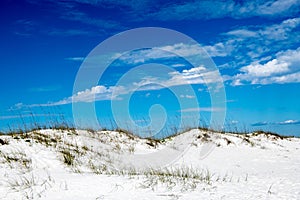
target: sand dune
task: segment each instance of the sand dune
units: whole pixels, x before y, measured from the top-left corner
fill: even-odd
[[[53,130],[41,130],[19,135],[2,135],[0,147],[0,199],[119,199],[241,199],[300,199],[300,139],[284,137],[263,133],[255,133],[244,135],[212,132],[194,129],[179,135],[162,140],[142,139],[123,132],[109,131],[76,130],[71,131]],[[165,149],[172,149],[170,159],[174,159],[172,163],[167,164],[163,162],[164,157],[157,156],[156,162],[161,163],[166,167],[151,166],[150,155],[159,155]],[[141,166],[129,159],[137,155],[142,156],[146,161],[149,157],[149,166],[145,165]]]

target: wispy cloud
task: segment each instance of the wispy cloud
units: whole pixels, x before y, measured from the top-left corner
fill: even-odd
[[[270,124],[267,122],[259,122],[251,124],[251,126],[264,126]]]
[[[132,21],[141,20],[147,20],[152,19],[164,21],[169,20],[195,20],[212,19],[225,17],[240,18],[245,18],[257,16],[270,17],[268,18],[277,17],[284,17],[298,14],[300,5],[298,0],[282,0],[268,1],[270,0],[258,1],[254,0],[237,2],[232,0],[227,1],[217,0],[190,0],[171,3],[155,0],[134,1],[106,0],[96,0],[92,1],[84,0],[75,0],[70,2],[62,2],[58,1],[56,4],[62,7],[75,9],[78,5],[83,4],[98,8],[123,8],[123,13],[126,14],[127,19]]]
[[[73,36],[93,36],[97,35],[97,32],[95,31],[80,29],[66,29],[50,28],[47,30],[43,30],[42,33],[46,35],[55,36],[60,36],[64,37]],[[99,31],[98,34],[100,33]]]
[[[259,122],[251,124],[253,126],[259,126],[274,125],[293,125],[300,124],[300,120],[293,120],[289,119],[291,120],[287,120],[279,122]]]
[[[127,64],[141,64],[154,59],[166,60],[178,57],[178,56],[187,57],[191,57],[195,56],[199,57],[203,56],[204,57],[210,56],[211,57],[222,57],[226,56],[230,54],[232,50],[231,46],[227,46],[225,47],[223,43],[219,43],[212,45],[204,45],[194,44],[178,43],[173,45],[168,45],[155,48],[141,50],[132,52],[125,55],[122,55],[119,59],[123,62]],[[186,65],[180,63],[176,63],[173,67],[181,67]],[[117,53],[113,56],[116,58],[122,54]]]
[[[298,120],[285,120],[287,121],[279,122],[276,124],[283,125],[287,125],[300,124],[300,121]]]
[[[299,47],[300,35],[300,17],[296,18],[292,18],[286,19],[278,23],[270,24],[264,24],[252,26],[251,25],[237,28],[238,29],[233,29],[225,33],[221,33],[215,42],[215,46],[218,44],[222,44],[224,50],[226,50],[226,54],[224,54],[225,60],[218,63],[218,67],[224,71],[224,69],[235,69],[237,70],[248,65],[255,63],[265,63],[275,58],[278,52],[282,52]]]
[[[65,60],[74,61],[81,61],[79,62],[84,61],[85,57],[69,57],[64,59],[67,59]]]
[[[194,44],[180,43],[176,43],[176,44],[157,47],[149,49],[140,49],[136,51],[132,51],[125,54],[123,54],[120,52],[113,53],[110,55],[105,55],[90,57],[88,61],[91,62],[97,62],[103,58],[109,57],[118,62],[114,63],[114,65],[122,66],[127,65],[139,65],[147,63],[150,63],[154,60],[158,60],[162,63],[164,63],[171,67],[177,68],[184,67],[189,67],[187,63],[181,63],[183,58],[198,58],[206,59],[209,57],[224,57],[231,54],[232,46],[225,46],[221,43],[217,43],[213,45],[204,45]],[[76,61],[83,61],[86,57],[70,57],[65,60]]]
[[[195,108],[189,108],[180,110],[180,112],[202,112],[200,111],[205,112],[223,112],[224,110],[224,108],[214,107],[197,107]]]
[[[191,99],[195,98],[195,96],[191,95],[180,95],[180,98],[184,98]]]
[[[151,13],[151,17],[161,20],[179,20],[210,19],[227,17],[238,18],[245,18],[257,16],[271,17],[282,17],[294,15],[298,13],[300,5],[298,0],[288,0],[266,1],[247,1],[238,3],[234,1],[226,1],[226,2],[219,0],[210,1],[206,0],[197,0],[195,1],[187,1],[183,3],[172,4],[164,6],[156,12]]]
[[[57,1],[47,0],[47,7],[43,2],[36,0],[25,0],[29,3],[43,8],[46,14],[49,14],[55,18],[55,20],[61,21],[66,25],[65,21],[72,22],[76,22],[81,24],[81,26],[73,26],[71,22],[65,27],[61,27],[54,25],[50,26],[47,23],[47,26],[41,24],[37,25],[32,23],[37,23],[38,20],[30,22],[25,20],[21,21],[27,30],[28,33],[33,33],[33,28],[36,34],[36,32],[48,35],[57,36],[78,36],[82,35],[89,36],[109,35],[115,32],[127,29],[127,28],[117,20],[113,20],[100,12],[105,9],[102,5],[100,1],[85,1],[81,0],[73,1]],[[100,11],[92,15],[82,8],[82,4],[88,5],[90,9],[97,9]],[[18,34],[22,33],[21,31],[17,31]],[[43,30],[39,27],[43,26]]]
[[[35,21],[27,19],[20,19],[16,21],[15,20],[14,27],[15,25],[15,29],[14,33],[17,35],[22,36],[31,36],[34,34],[32,33],[38,32],[38,26],[39,24]]]
[[[0,120],[15,119],[27,118],[34,117],[41,117],[56,116],[60,116],[60,114],[40,114],[34,113],[36,114],[26,114],[12,115],[0,116]]]
[[[87,14],[81,11],[76,10],[72,9],[73,10],[69,10],[61,15],[61,18],[66,20],[75,21],[88,25],[90,25],[103,29],[112,29],[119,30],[124,29],[126,28],[119,23],[118,22],[106,19],[97,18],[88,16]]]
[[[59,90],[61,87],[62,86],[55,85],[54,86],[50,86],[40,87],[29,88],[29,91],[32,92],[50,92]]]
[[[232,120],[228,122],[230,123],[228,124],[235,125],[233,124],[238,124],[240,122],[237,120]]]
[[[52,102],[45,104],[37,104],[29,105],[26,107],[52,106],[62,105],[80,102],[88,102],[108,100],[120,100],[123,98],[121,96],[132,92],[139,91],[144,91],[159,90],[165,88],[170,88],[176,86],[186,85],[201,84],[205,84],[218,82],[222,82],[219,75],[218,71],[207,71],[203,66],[199,66],[187,70],[183,70],[180,72],[177,71],[171,72],[161,77],[150,77],[152,76],[141,77],[138,81],[132,82],[128,82],[123,85],[114,86],[110,86],[98,85],[86,90],[77,92],[77,93],[70,97],[68,97],[56,102]],[[182,94],[184,98],[195,98],[194,96],[187,94]]]
[[[25,19],[21,19],[23,20],[17,20],[15,23],[15,30],[14,32],[16,35],[28,37],[33,35],[40,34],[52,36],[68,37],[69,36],[93,36],[101,34],[105,33],[104,32],[103,30],[92,30],[85,28],[80,29],[76,28],[72,28],[68,27],[64,28],[60,28],[52,26],[46,26],[45,28],[41,29],[40,27],[45,25],[43,23],[31,20]]]
[[[248,38],[246,39],[253,38],[259,38],[261,39],[278,41],[288,39],[290,34],[294,34],[293,33],[292,31],[300,25],[300,18],[291,18],[285,20],[278,24],[275,24],[267,26],[255,26],[243,28],[241,28],[229,31],[230,32],[225,33],[225,35],[234,36],[237,38]]]
[[[22,109],[25,105],[23,103],[19,102],[20,103],[17,103],[9,108],[8,111],[13,111]]]

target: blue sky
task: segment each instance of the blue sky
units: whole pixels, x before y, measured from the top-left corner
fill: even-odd
[[[254,1],[163,1],[77,0],[71,1],[39,0],[5,0],[0,3],[1,28],[0,47],[1,56],[0,81],[2,95],[0,99],[0,130],[7,130],[9,126],[16,128],[23,123],[20,115],[27,124],[34,120],[42,122],[59,120],[62,114],[66,120],[73,122],[72,98],[85,112],[81,112],[81,126],[92,126],[86,106],[95,100],[96,115],[103,126],[109,126],[113,117],[111,105],[116,105],[117,110],[121,110],[126,98],[130,100],[127,110],[138,125],[147,126],[152,115],[153,124],[160,124],[166,119],[168,127],[176,126],[179,117],[184,118],[189,127],[200,123],[196,116],[200,116],[201,123],[209,124],[212,113],[224,112],[224,108],[212,107],[211,91],[208,85],[201,81],[207,66],[192,66],[185,59],[168,54],[174,52],[180,55],[193,56],[200,55],[204,49],[212,59],[221,76],[226,95],[225,104],[226,111],[225,128],[232,130],[255,130],[260,129],[277,132],[286,135],[300,135],[300,4],[300,0]],[[113,62],[103,75],[98,83],[74,93],[74,83],[80,69],[89,54],[98,44],[120,32],[142,27],[160,27],[174,30],[186,35],[196,41],[199,45],[193,45],[185,43],[157,46],[163,50],[141,49],[124,54]],[[118,87],[118,80],[137,66],[156,63],[157,66],[150,66],[144,71],[138,71]],[[177,84],[177,76],[183,76],[187,84]],[[104,54],[100,56],[120,56],[122,52],[108,52],[113,54]],[[136,91],[131,87],[134,82],[143,88]],[[172,93],[173,87],[182,93],[176,95]],[[166,88],[157,87],[158,84],[165,84]],[[186,85],[191,86],[192,90],[187,92]],[[138,36],[142,40],[146,40],[147,36]],[[170,67],[168,69],[158,66],[159,64]],[[126,129],[126,116],[123,120]],[[180,103],[188,106],[181,108]],[[219,124],[218,120],[210,123]],[[162,104],[158,106],[150,107],[155,104]]]

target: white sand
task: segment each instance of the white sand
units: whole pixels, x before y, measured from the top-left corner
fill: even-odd
[[[184,179],[176,176],[160,178],[163,175],[137,175],[133,172],[128,175],[105,175],[100,173],[111,171],[115,168],[119,169],[123,162],[122,155],[146,154],[163,148],[176,139],[174,138],[156,146],[149,145],[149,141],[136,138],[129,139],[128,135],[115,132],[106,132],[92,133],[85,131],[77,131],[77,134],[51,130],[43,130],[36,133],[31,133],[26,138],[15,139],[11,136],[0,136],[2,140],[7,141],[8,145],[0,145],[0,199],[93,199],[222,199],[300,199],[300,138],[286,138],[282,139],[277,137],[263,134],[246,136],[244,135],[209,133],[197,130],[192,130],[177,136],[177,141],[186,141],[189,137],[193,137],[190,147],[167,169],[183,173],[189,169],[202,173],[206,180],[188,178]],[[72,167],[65,164],[62,151],[68,151],[75,156]],[[204,158],[201,157],[204,146],[211,145],[211,153]],[[43,143],[42,138],[46,138]]]

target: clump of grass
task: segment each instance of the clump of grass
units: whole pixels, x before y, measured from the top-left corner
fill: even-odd
[[[13,179],[8,181],[8,184],[11,190],[17,191],[21,191],[32,187],[37,185],[37,183],[36,179],[32,174],[30,177],[22,176],[21,178],[17,179]]]
[[[196,189],[198,185],[202,183],[202,184],[211,185],[212,183],[213,174],[210,173],[209,170],[199,170],[191,168],[185,167],[181,167],[183,168],[175,168],[160,170],[152,170],[146,171],[143,173],[146,178],[144,180],[141,184],[140,186],[143,188],[152,188],[152,190],[159,187],[161,185],[165,186],[168,190],[172,190],[176,187],[180,188],[181,192],[188,191]]]
[[[3,145],[8,145],[9,144],[9,140],[7,138],[3,139],[0,138],[0,144]]]
[[[83,147],[82,145],[82,150],[87,151],[89,151],[89,148],[88,147],[84,145]]]
[[[86,131],[91,134],[96,134],[97,132],[97,131],[91,128],[87,128]]]
[[[9,189],[14,192],[18,192],[22,193],[22,199],[38,199],[42,197],[42,193],[43,193],[50,187],[52,187],[52,182],[54,182],[54,181],[50,175],[44,178],[37,177],[32,173],[28,174],[23,174],[19,176],[15,176],[7,180],[6,182]]]
[[[248,138],[246,137],[244,137],[243,140],[244,141],[247,143],[251,145],[251,147],[254,147],[255,145],[255,143]]]
[[[129,137],[127,138],[134,140],[135,136],[131,131],[119,128],[116,128],[114,131],[122,133],[126,135],[127,136]]]
[[[128,149],[129,153],[134,153],[135,151],[135,146],[134,145],[130,145]]]
[[[88,164],[89,164],[89,166],[93,173],[98,174],[105,174],[105,172],[108,172],[108,168],[107,165],[103,164],[95,164],[91,159]]]
[[[252,134],[255,136],[260,135],[264,135],[269,138],[271,137],[276,140],[279,139],[284,140],[282,139],[293,137],[291,136],[283,136],[273,132],[267,131],[259,130],[257,131],[256,131]]]
[[[0,151],[0,158],[3,158],[4,162],[8,164],[10,168],[15,168],[15,164],[17,164],[24,168],[24,169],[28,170],[31,168],[32,160],[30,158],[29,159],[25,153],[19,150],[15,150],[7,153]]]
[[[74,165],[75,157],[69,150],[66,149],[61,152],[63,156],[63,160],[65,164],[69,166],[73,166]]]

